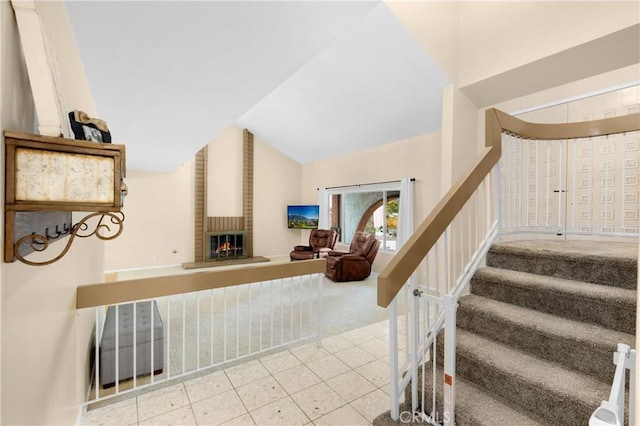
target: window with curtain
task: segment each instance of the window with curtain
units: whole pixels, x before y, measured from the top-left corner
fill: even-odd
[[[350,186],[330,188],[323,188],[319,195],[319,203],[326,206],[323,213],[321,206],[321,213],[326,227],[334,229],[338,232],[339,242],[349,245],[356,231],[361,231],[373,234],[381,241],[381,250],[395,251],[400,245],[398,241],[399,227],[402,220],[401,211],[401,204],[407,201],[406,193],[401,198],[401,190],[404,181],[409,182],[409,178],[401,181],[373,184],[363,184]],[[406,217],[405,220],[412,229],[412,217]],[[412,206],[403,214],[412,214]],[[411,206],[413,202],[408,202],[407,206]],[[407,188],[404,192],[412,192]]]

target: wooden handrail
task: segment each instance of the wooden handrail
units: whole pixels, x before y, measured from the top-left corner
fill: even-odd
[[[552,140],[594,137],[640,130],[640,113],[593,121],[558,124],[542,124],[526,122],[494,108],[485,111],[485,147],[476,160],[456,182],[395,255],[378,277],[377,302],[380,307],[387,307],[405,283],[450,224],[464,205],[500,159],[502,133],[510,133],[529,139]]]
[[[583,138],[603,136],[640,130],[640,113],[635,113],[617,117],[588,121],[579,122],[546,124],[526,122],[501,111],[493,109],[497,115],[497,118],[503,132],[514,134],[526,139],[549,140],[558,140]]]
[[[80,309],[92,307],[179,294],[259,282],[324,272],[326,268],[326,262],[323,258],[304,261],[262,265],[226,270],[217,270],[159,277],[155,277],[77,286],[76,308]]]

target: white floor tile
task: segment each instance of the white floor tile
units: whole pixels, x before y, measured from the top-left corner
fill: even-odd
[[[397,325],[398,331],[400,331],[405,332],[407,328],[407,322],[404,315],[400,315],[397,319]],[[409,324],[410,322],[410,314],[409,316]]]
[[[322,347],[326,350],[331,353],[335,353],[348,348],[354,346],[354,343],[350,341],[339,335],[335,335],[327,338],[322,338]]]
[[[258,359],[270,373],[273,374],[295,367],[301,364],[301,361],[297,358],[289,351],[284,351]]]
[[[360,367],[356,368],[356,371],[366,379],[378,387],[382,387],[390,383],[390,368],[388,364],[380,360],[377,360],[370,363],[364,365]]]
[[[139,420],[140,425],[225,425],[230,426],[281,425],[337,425],[370,425],[373,419],[390,407],[388,320],[341,334],[323,339],[321,348],[314,342],[275,353],[163,389],[88,412],[82,417],[82,425],[137,425]]]
[[[326,381],[329,386],[344,399],[348,402],[350,402],[375,390],[377,387],[353,370],[349,371]]]
[[[196,425],[195,417],[190,406],[186,406],[140,422],[139,426],[187,426]]]
[[[371,423],[359,413],[359,412],[349,405],[346,405],[338,409],[315,420],[313,424],[320,426],[334,426],[338,425],[359,426],[369,426]]]
[[[236,390],[240,398],[248,411],[251,411],[287,396],[285,391],[272,376],[270,376],[247,384],[237,388]]]
[[[380,358],[379,358],[376,360],[384,363],[388,366],[390,365],[390,357],[388,354],[388,356]]]
[[[176,385],[151,392],[137,397],[138,411],[138,417],[140,421],[154,417],[174,410],[178,408],[186,406],[190,403],[185,390],[184,385],[181,383]]]
[[[232,389],[231,383],[223,371],[218,371],[192,380],[190,380],[184,383],[190,402],[192,403],[231,389]]]
[[[407,345],[407,341],[406,337],[403,333],[399,333],[397,340],[398,348],[403,350],[406,349]],[[378,339],[384,342],[388,345],[390,342],[390,338],[388,334],[387,336],[378,337],[380,338]]]
[[[361,328],[361,330],[365,331],[370,334],[378,338],[390,335],[389,334],[389,328],[388,321],[382,322],[372,324]]]
[[[288,393],[291,394],[320,383],[321,379],[316,375],[307,367],[301,364],[299,366],[274,374],[275,378]]]
[[[255,423],[252,418],[249,414],[245,414],[243,415],[235,418],[227,422],[221,424],[223,425],[220,426],[255,426]]]
[[[376,337],[360,329],[357,329],[342,333],[340,336],[357,345],[364,343],[375,338]]]
[[[346,401],[325,383],[320,383],[292,395],[293,399],[297,404],[311,420],[315,419],[329,413],[334,410],[346,404]]]
[[[294,402],[290,397],[287,397],[271,403],[251,412],[251,415],[258,426],[265,425],[274,425],[291,426],[304,425],[309,423],[309,419],[299,407]]]
[[[319,348],[315,342],[306,345],[290,349],[291,353],[297,357],[301,362],[305,363],[310,362],[322,357],[329,355],[330,353],[326,350],[320,347]]]
[[[391,385],[390,383],[380,388],[382,390],[388,395],[390,396],[391,394]],[[405,400],[404,392],[401,392],[400,395],[399,403],[403,403]]]
[[[402,351],[398,351],[398,363],[400,364],[404,363],[405,359],[406,359],[407,355],[405,351],[401,350]],[[378,360],[390,365],[390,356],[389,354],[383,357],[379,357]]]
[[[367,419],[371,422],[380,414],[390,409],[390,399],[388,395],[381,390],[378,389],[370,393],[359,398],[350,404]]]
[[[389,356],[390,350],[389,344],[382,341],[383,340],[375,339],[358,345],[358,347],[373,355],[377,358],[381,358]]]
[[[248,362],[237,365],[224,370],[228,377],[234,387],[238,387],[262,378],[269,376],[269,371],[257,360],[253,360]]]
[[[349,367],[333,355],[328,355],[307,364],[309,369],[310,369],[319,377],[323,380],[326,380],[341,374],[352,369]]]
[[[123,401],[95,409],[86,412],[82,418],[81,424],[84,426],[95,425],[95,426],[110,425],[126,426],[134,424],[137,424],[138,418],[137,405],[135,397],[124,401]]]
[[[193,411],[196,421],[199,426],[206,425],[218,425],[240,416],[246,413],[245,409],[235,390],[230,390],[197,402],[192,404]]]
[[[375,356],[356,346],[336,353],[335,356],[348,366],[352,368],[356,368],[373,361],[377,359]]]

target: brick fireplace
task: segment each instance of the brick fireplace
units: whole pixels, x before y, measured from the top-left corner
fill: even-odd
[[[212,217],[207,215],[207,190],[208,150],[206,145],[196,156],[195,177],[195,230],[194,264],[228,260],[243,259],[243,264],[252,260],[259,261],[264,261],[268,259],[253,256],[253,155],[254,147],[253,134],[244,128],[242,135],[242,170],[242,217]],[[190,267],[193,265],[186,264],[182,267]]]

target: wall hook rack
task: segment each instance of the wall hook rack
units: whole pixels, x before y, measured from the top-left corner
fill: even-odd
[[[66,255],[76,237],[83,238],[94,236],[102,240],[116,239],[123,231],[124,215],[121,211],[126,190],[125,180],[125,146],[35,135],[5,131],[5,218],[4,261],[13,263],[16,259],[28,265],[39,266],[51,264]],[[53,241],[66,236],[70,237],[60,254],[49,260],[43,261],[26,260],[25,256],[33,252],[41,252],[47,250]],[[86,216],[74,225],[71,220],[72,212],[89,212]]]
[[[123,232],[124,213],[120,212],[99,212],[89,214],[76,224],[69,228],[66,233],[58,232],[53,236],[49,235],[47,231],[44,236],[34,233],[24,236],[17,241],[14,246],[14,254],[16,259],[28,265],[35,266],[44,266],[55,262],[62,258],[67,253],[76,237],[83,238],[87,238],[95,235],[98,239],[105,240],[111,240],[116,238]],[[20,248],[23,244],[28,244],[33,251],[41,252],[48,249],[51,241],[64,235],[68,233],[70,237],[64,249],[55,257],[46,261],[34,261],[28,260],[22,256]],[[81,234],[89,229],[88,221],[96,216],[101,216],[92,231],[87,234]],[[107,224],[103,222],[107,216],[116,229],[111,233],[111,227]],[[111,234],[103,234],[103,230]]]

